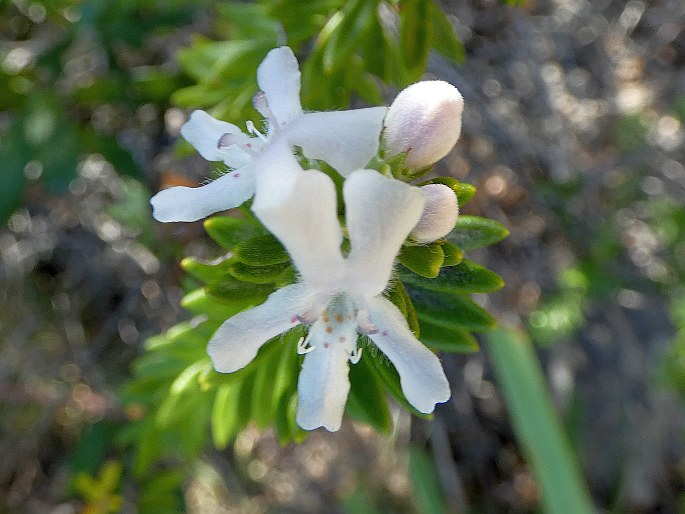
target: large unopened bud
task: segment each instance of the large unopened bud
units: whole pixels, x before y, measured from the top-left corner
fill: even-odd
[[[461,120],[463,108],[463,98],[458,89],[445,81],[424,81],[411,85],[400,92],[390,107],[384,122],[384,142],[388,158],[406,151],[405,165],[409,168],[420,169],[429,166],[448,154],[456,143],[461,131]]]
[[[426,199],[423,212],[419,221],[412,231],[410,235],[417,243],[429,243],[441,238],[451,232],[455,225],[458,217],[458,205],[457,198],[452,189],[442,184],[429,184],[421,187]]]

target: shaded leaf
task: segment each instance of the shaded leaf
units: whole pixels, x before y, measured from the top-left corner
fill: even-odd
[[[480,293],[492,292],[502,288],[504,283],[500,276],[484,267],[464,258],[458,265],[442,268],[436,278],[426,278],[413,274],[401,273],[402,279],[406,284],[434,291],[451,292]]]
[[[392,421],[383,387],[371,369],[365,356],[356,364],[351,364],[349,377],[351,384],[350,392],[346,406],[346,410],[351,416],[360,421],[369,424],[382,434],[389,434],[392,428]]]
[[[459,63],[463,63],[466,58],[465,48],[459,39],[452,24],[441,8],[432,1],[428,0],[427,3],[430,4],[430,20],[433,37],[432,44],[435,49],[445,57]]]
[[[289,262],[289,256],[287,252],[280,242],[272,234],[265,234],[244,240],[237,244],[233,250],[235,258],[245,264],[252,266],[267,266]]]
[[[237,431],[237,413],[239,397],[241,392],[241,382],[237,381],[233,383],[221,385],[217,388],[213,403],[211,419],[212,439],[216,448],[220,449],[224,449],[235,435]]]
[[[429,321],[425,320],[421,322],[421,341],[430,348],[441,351],[453,353],[471,353],[479,350],[479,346],[474,336],[468,330],[454,326],[437,325]]]
[[[467,296],[459,293],[448,293],[415,289],[408,289],[409,294],[415,306],[420,322],[427,322],[450,329],[466,329],[474,331],[487,331],[492,329],[496,326],[496,322],[491,315]]]
[[[286,275],[294,277],[293,269],[289,262],[264,266],[250,266],[241,262],[237,262],[229,267],[229,272],[232,276],[240,281],[247,282],[251,284],[273,284],[282,281]]]

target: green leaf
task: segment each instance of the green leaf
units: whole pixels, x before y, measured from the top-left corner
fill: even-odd
[[[284,277],[292,275],[294,277],[293,269],[289,262],[264,266],[250,266],[241,262],[238,262],[230,266],[229,273],[235,278],[240,281],[247,282],[251,284],[273,284],[284,280]]]
[[[241,392],[241,381],[221,385],[217,388],[212,408],[211,422],[212,436],[213,442],[216,448],[220,449],[224,449],[235,435],[237,431],[237,423],[238,419],[237,414],[239,397]]]
[[[273,386],[274,372],[277,369],[279,361],[283,360],[282,354],[285,349],[279,340],[271,342],[268,346],[262,348],[255,371],[255,381],[251,392],[252,400],[252,418],[259,429],[264,429],[274,420],[276,411],[278,398],[277,393]]]
[[[476,216],[460,215],[455,229],[445,237],[450,242],[456,245],[463,250],[467,251],[487,246],[495,243],[503,239],[509,235],[509,230],[503,225],[493,220]]]
[[[453,266],[458,264],[462,262],[463,258],[463,253],[461,249],[455,245],[445,240],[441,245],[444,253],[444,261],[442,266]]]
[[[422,246],[405,246],[402,248],[398,258],[401,264],[410,270],[422,277],[429,278],[433,278],[437,277],[443,264],[445,257],[444,251],[440,245],[436,244]]]
[[[241,310],[245,307],[262,303],[273,290],[273,286],[269,285],[250,283],[239,280],[230,276],[219,282],[213,283],[205,287],[204,290],[211,299],[222,304],[235,306]],[[236,264],[230,264],[229,269]]]
[[[369,424],[382,434],[390,434],[392,427],[392,421],[383,387],[371,369],[367,359],[363,358],[356,364],[351,365],[349,375],[351,387],[346,406],[346,410],[351,416],[360,421]]]
[[[205,357],[192,364],[180,373],[171,385],[170,392],[171,395],[180,395],[192,388],[196,388],[198,383],[198,375],[207,369],[213,367],[208,357]]]
[[[482,293],[492,292],[502,288],[504,283],[500,276],[484,267],[464,258],[458,265],[442,268],[436,278],[426,278],[404,272],[400,273],[401,278],[406,284],[434,291],[449,292]]]
[[[180,305],[195,314],[206,314],[210,319],[223,321],[247,308],[255,305],[259,302],[251,298],[223,298],[206,288],[193,291],[184,296]],[[261,298],[267,298],[263,295]]]
[[[389,288],[385,290],[385,294],[390,301],[395,305],[396,305],[404,317],[406,319],[410,329],[415,337],[419,338],[420,328],[416,311],[416,310],[401,280],[393,279]]]
[[[261,233],[260,226],[251,220],[234,218],[223,216],[218,216],[207,219],[204,223],[204,227],[210,237],[227,250],[232,250],[237,244],[246,239],[254,237]]]
[[[287,252],[280,242],[272,234],[265,234],[244,240],[237,244],[233,250],[235,257],[242,263],[252,266],[267,266],[289,262],[289,256]]]
[[[377,0],[353,0],[346,3],[344,7],[332,16],[320,32],[317,44],[323,46],[323,69],[325,74],[329,75],[338,69],[346,66],[349,58],[356,48],[360,47],[371,25],[377,6]]]
[[[32,99],[27,109],[27,115],[22,119],[23,134],[26,142],[31,148],[31,159],[39,161],[43,168],[41,179],[52,192],[63,192],[67,187],[69,183],[76,175],[78,156],[80,149],[75,125],[70,120],[58,98],[44,94]]]
[[[459,293],[448,293],[415,289],[408,289],[409,294],[415,306],[420,323],[426,322],[450,329],[467,329],[473,331],[486,331],[491,330],[496,326],[496,322],[491,315],[467,296]]]
[[[220,283],[230,277],[229,272],[230,266],[235,263],[235,259],[231,258],[221,258],[211,263],[206,263],[190,257],[186,257],[181,262],[182,269],[194,277],[208,284]]]
[[[409,473],[413,487],[413,497],[419,514],[437,514],[446,512],[445,503],[436,469],[433,462],[426,451],[414,445],[409,447]]]
[[[30,151],[24,140],[19,124],[15,122],[10,127],[0,138],[0,161],[2,165],[0,172],[0,214],[0,224],[4,223],[21,204],[26,180],[24,173]]]
[[[427,0],[400,0],[400,48],[404,63],[412,80],[418,80],[425,70],[429,52],[432,45],[431,17],[429,11],[430,5]]]
[[[467,330],[454,326],[437,325],[429,321],[425,320],[421,322],[421,336],[420,340],[429,348],[436,350],[453,353],[471,353],[479,350],[479,346],[474,336]]]
[[[433,37],[432,43],[434,48],[445,57],[457,63],[463,63],[466,58],[466,54],[465,49],[462,43],[458,38],[453,26],[446,14],[442,11],[440,7],[430,0],[430,20]]]
[[[595,510],[572,449],[556,412],[538,360],[528,336],[521,329],[501,328],[487,336],[488,343],[487,347],[492,359],[493,367],[516,433],[542,493],[542,504],[544,512],[551,514],[565,514],[571,512],[579,514],[592,514]]]

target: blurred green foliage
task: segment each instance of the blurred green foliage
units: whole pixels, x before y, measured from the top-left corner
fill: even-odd
[[[0,38],[8,50],[1,56],[0,77],[0,111],[2,115],[0,149],[2,168],[0,175],[0,222],[5,221],[20,204],[26,183],[38,181],[54,192],[63,191],[75,176],[80,160],[91,153],[99,153],[121,173],[141,177],[141,164],[118,134],[139,107],[150,103],[165,106],[171,93],[189,82],[154,43],[155,38],[164,38],[188,22],[199,9],[207,6],[210,2],[192,1],[159,2],[155,1],[103,1],[55,0],[27,2],[3,2],[0,6]]]
[[[370,104],[383,104],[382,87],[384,83],[403,87],[420,79],[425,69],[429,51],[433,48],[455,62],[463,61],[465,52],[446,16],[432,0],[406,0],[392,1],[370,0],[318,0],[300,3],[289,0],[280,0],[275,2],[237,3],[219,4],[217,9],[222,21],[215,27],[215,33],[223,39],[229,33],[229,41],[213,41],[204,37],[195,37],[190,46],[179,53],[179,61],[184,70],[197,83],[174,93],[172,98],[177,105],[195,108],[211,108],[216,118],[243,121],[258,117],[250,101],[257,88],[255,80],[257,66],[272,47],[287,44],[297,53],[302,53],[302,101],[305,109],[322,110],[347,108],[354,96]],[[399,23],[399,32],[394,34],[395,23]]]

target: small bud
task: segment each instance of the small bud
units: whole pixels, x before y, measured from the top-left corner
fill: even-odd
[[[442,184],[429,184],[421,187],[426,200],[423,212],[419,221],[409,236],[419,243],[429,243],[441,238],[451,232],[456,223],[458,215],[458,205],[456,196],[450,188]]]
[[[463,106],[463,98],[455,87],[445,81],[424,81],[411,85],[400,92],[390,107],[384,122],[384,142],[388,158],[403,152],[407,154],[405,164],[408,168],[417,169],[428,167],[448,154],[456,143],[461,131],[461,121]]]

